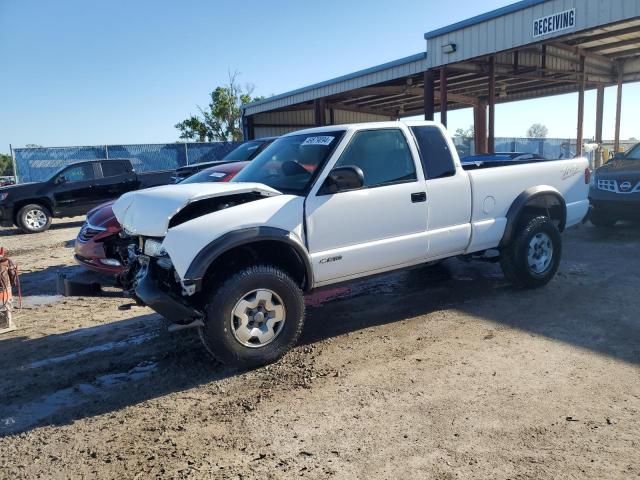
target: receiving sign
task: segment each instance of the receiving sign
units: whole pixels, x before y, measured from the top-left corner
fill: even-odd
[[[576,20],[575,15],[575,8],[568,10],[536,19],[533,23],[533,36],[534,38],[573,28]]]

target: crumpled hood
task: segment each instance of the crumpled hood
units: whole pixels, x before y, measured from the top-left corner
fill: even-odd
[[[162,237],[166,235],[171,218],[191,203],[209,198],[256,192],[267,197],[281,195],[281,192],[259,183],[202,183],[167,185],[126,193],[113,204],[113,211],[117,219],[126,231],[131,234],[155,237]]]

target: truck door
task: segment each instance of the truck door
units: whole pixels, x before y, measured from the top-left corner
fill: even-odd
[[[94,199],[97,205],[117,198],[127,192],[138,188],[138,184],[137,175],[133,171],[130,162],[121,160],[106,160],[100,162],[102,175],[96,182]]]
[[[305,205],[308,247],[313,261],[315,281],[318,285],[422,262],[427,253],[427,208],[424,178],[417,159],[417,151],[413,142],[408,142],[406,133],[401,127],[355,131],[332,168],[357,165],[364,173],[364,186],[360,189],[329,194],[318,193],[330,169],[327,167],[310,192]]]
[[[427,258],[434,259],[460,254],[464,252],[469,244],[471,233],[471,210],[472,204],[470,179],[459,163],[454,161],[455,147],[445,134],[444,130],[435,124],[423,125],[409,126],[415,138],[426,178],[427,193],[429,253]]]
[[[53,194],[54,202],[54,208],[56,215],[63,216],[72,216],[84,214],[94,205],[93,200],[93,189],[96,176],[94,166],[97,165],[91,162],[72,166],[62,171],[54,180]]]

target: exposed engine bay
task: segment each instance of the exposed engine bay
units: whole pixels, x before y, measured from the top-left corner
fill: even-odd
[[[193,295],[193,291],[183,285],[169,257],[162,247],[163,238],[138,236],[122,233],[117,241],[112,244],[113,253],[122,259],[122,263],[125,267],[124,271],[118,276],[118,282],[128,294],[138,302],[142,303],[135,293],[140,283],[146,276],[149,270],[153,268],[155,281],[160,289],[170,295],[176,300],[187,306],[185,298]],[[243,194],[209,198],[191,203],[171,218],[168,228],[172,228],[207,214],[223,210],[264,198],[259,192],[251,192]]]

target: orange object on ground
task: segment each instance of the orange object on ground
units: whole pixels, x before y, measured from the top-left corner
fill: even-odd
[[[9,331],[15,330],[16,327],[12,320],[13,300],[13,287],[18,287],[20,302],[21,304],[21,296],[18,271],[17,267],[10,259],[6,257],[6,249],[0,247],[0,333],[5,333]]]

